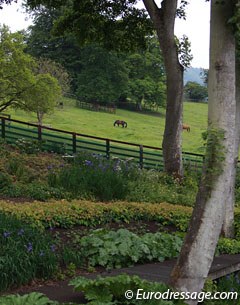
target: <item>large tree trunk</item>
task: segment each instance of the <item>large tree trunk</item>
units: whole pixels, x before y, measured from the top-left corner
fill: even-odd
[[[239,152],[240,136],[240,59],[236,57],[236,112],[236,123],[235,144],[235,167],[234,169],[235,171],[232,176],[229,180],[229,190],[230,188],[229,196],[226,201],[225,209],[225,213],[222,231],[223,236],[230,238],[234,237],[234,217],[235,195],[235,183],[237,171],[238,156]]]
[[[170,174],[178,176],[182,176],[183,174],[181,143],[182,121],[183,99],[183,68],[178,59],[178,52],[174,34],[174,29],[177,6],[177,0],[162,0],[160,9],[153,0],[143,0],[145,6],[156,29],[160,46],[163,56],[167,79],[167,101],[166,116],[164,136],[162,145],[163,149],[164,165],[165,171]]]
[[[217,5],[215,0],[211,2],[210,66],[209,77],[209,93],[208,138],[205,162],[202,178],[188,232],[177,263],[173,270],[171,277],[171,284],[175,287],[182,291],[197,292],[201,291],[213,260],[215,250],[222,227],[225,213],[225,204],[230,192],[230,186],[228,182],[234,176],[235,170],[235,114],[236,110],[235,87],[235,41],[231,27],[226,23],[233,14],[234,0],[229,0]],[[197,301],[191,300],[188,304],[197,304]]]

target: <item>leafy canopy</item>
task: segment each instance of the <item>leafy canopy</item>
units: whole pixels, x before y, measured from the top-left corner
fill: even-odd
[[[20,33],[11,33],[7,27],[4,26],[0,28],[0,112],[11,106],[17,108],[19,108],[30,111],[36,111],[41,108],[44,112],[48,112],[50,108],[52,109],[53,105],[60,94],[60,87],[56,78],[54,78],[48,74],[41,74],[37,73],[38,65],[34,58],[24,52],[26,46],[25,45],[23,37]]]

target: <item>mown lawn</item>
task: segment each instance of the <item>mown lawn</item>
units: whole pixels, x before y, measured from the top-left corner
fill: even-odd
[[[125,141],[134,143],[161,147],[164,130],[164,124],[165,120],[163,108],[159,116],[148,115],[119,109],[117,109],[116,114],[110,114],[101,112],[97,112],[76,108],[74,100],[66,99],[64,102],[64,108],[60,109],[56,108],[53,114],[45,116],[44,124],[49,124],[55,128],[78,132],[83,134],[94,135],[107,138]],[[186,102],[184,105],[184,123],[191,125],[191,133],[184,131],[183,136],[183,150],[191,152],[201,152],[200,147],[202,146],[201,133],[206,130],[207,122],[207,104]],[[36,122],[36,117],[34,114],[26,113],[20,110],[9,110],[5,113],[10,113],[13,119],[17,119],[29,122]],[[128,128],[117,127],[113,128],[113,124],[116,119],[126,120],[128,124]]]

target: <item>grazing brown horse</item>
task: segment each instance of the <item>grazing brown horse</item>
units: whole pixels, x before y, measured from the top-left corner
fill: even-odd
[[[183,131],[184,129],[188,131],[186,132],[190,132],[190,126],[186,124],[183,124],[182,127]]]
[[[119,125],[123,125],[121,126],[126,128],[127,126],[127,122],[122,120],[116,120],[113,125],[114,125],[115,128],[116,124],[119,128]]]

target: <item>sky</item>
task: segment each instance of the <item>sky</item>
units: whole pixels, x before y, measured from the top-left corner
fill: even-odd
[[[187,12],[187,20],[183,20],[177,19],[175,27],[175,34],[180,38],[184,34],[188,36],[190,40],[192,53],[194,58],[191,64],[191,66],[195,67],[208,68],[209,64],[209,46],[210,8],[210,3],[203,0],[191,0],[186,12]],[[5,24],[10,27],[11,31],[15,31],[20,30],[25,28],[31,24],[31,19],[29,19],[27,15],[24,14],[20,4],[23,1],[19,0],[17,5],[15,2],[10,5],[5,5],[3,9],[4,10],[0,10],[0,24]]]

